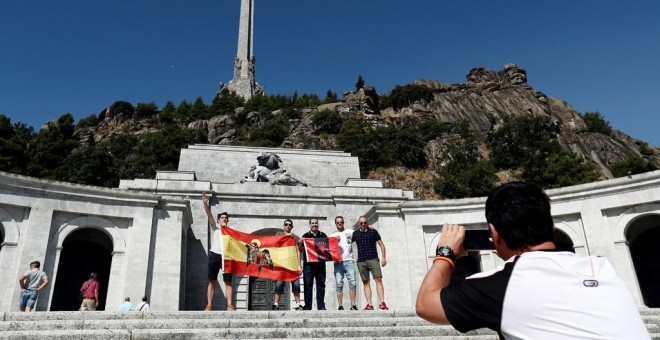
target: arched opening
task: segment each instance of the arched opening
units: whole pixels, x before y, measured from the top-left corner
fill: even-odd
[[[554,242],[557,249],[558,250],[565,251],[569,251],[575,253],[574,244],[572,240],[566,233],[559,229],[555,228],[555,240]]]
[[[113,247],[111,238],[102,231],[91,228],[83,228],[73,232],[64,240],[60,256],[50,311],[74,311],[79,309],[81,303],[79,296],[81,286],[89,277],[90,273],[94,272],[98,273],[99,289],[99,303],[98,310],[104,310],[105,306],[112,258]]]
[[[626,238],[629,243],[630,251],[645,306],[655,308],[660,307],[660,292],[657,288],[660,284],[660,254],[657,247],[660,242],[660,215],[648,215],[635,220],[627,227]]]
[[[273,303],[274,290],[276,281],[261,278],[251,277],[250,276],[248,284],[248,293],[249,297],[248,302],[248,310],[270,310]],[[291,284],[285,282],[284,291],[279,303],[279,308],[282,310],[289,310],[291,302]],[[253,232],[254,235],[267,236],[276,236],[283,231],[282,229],[268,228]]]

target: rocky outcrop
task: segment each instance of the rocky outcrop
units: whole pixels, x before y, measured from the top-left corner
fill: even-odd
[[[427,87],[433,91],[433,100],[413,103],[400,109],[379,108],[379,96],[374,87],[367,85],[355,92],[346,92],[340,102],[297,110],[293,118],[286,119],[290,133],[282,143],[280,147],[330,150],[336,148],[336,135],[318,132],[311,120],[318,111],[327,110],[338,112],[344,119],[357,119],[374,128],[382,126],[417,127],[427,120],[434,119],[447,123],[467,121],[480,143],[480,151],[486,158],[488,153],[485,143],[489,132],[497,128],[508,117],[518,117],[528,115],[547,116],[557,124],[559,142],[566,148],[588,159],[600,169],[604,177],[612,177],[609,169],[613,162],[633,156],[641,157],[660,165],[660,149],[615,130],[610,135],[588,132],[586,124],[578,112],[563,100],[549,97],[529,86],[526,69],[507,63],[502,70],[496,71],[481,67],[474,68],[467,72],[465,83],[447,84],[437,80],[421,79],[413,83]],[[218,144],[240,145],[244,143],[243,136],[251,129],[261,126],[266,120],[285,115],[289,117],[291,112],[282,109],[271,112],[244,112],[242,108],[237,108],[234,115],[224,115],[189,123],[188,128],[206,131],[209,143]],[[135,134],[154,131],[149,119],[138,117],[131,113],[132,106],[125,102],[116,102],[99,114],[100,125],[91,130],[79,131],[78,136],[82,144],[91,144],[121,133],[131,133]],[[381,176],[385,181],[385,185],[412,188],[421,197],[433,198],[432,183],[435,173],[435,169],[443,164],[443,150],[454,141],[452,136],[446,136],[442,139],[431,141],[425,148],[428,163],[427,176],[418,176],[415,183],[408,183],[400,171]],[[233,117],[244,117],[244,124],[238,125]]]

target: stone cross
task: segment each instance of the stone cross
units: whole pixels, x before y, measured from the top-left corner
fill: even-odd
[[[257,83],[255,77],[255,64],[256,60],[253,53],[254,39],[253,41],[254,23],[254,0],[241,0],[238,42],[237,53],[234,59],[234,64],[233,79],[226,85],[221,85],[221,91],[226,88],[247,100],[256,95],[264,93],[264,88]]]

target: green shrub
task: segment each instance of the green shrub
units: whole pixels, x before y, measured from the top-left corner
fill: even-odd
[[[76,128],[79,129],[89,127],[93,127],[97,125],[98,123],[98,119],[97,115],[93,114],[81,119],[80,119],[76,125]]]
[[[610,136],[612,132],[612,130],[609,122],[605,120],[603,116],[598,112],[586,112],[582,117],[587,127],[587,132],[601,133]]]
[[[343,123],[343,119],[337,112],[329,110],[323,110],[316,113],[312,118],[312,122],[316,131],[320,132],[324,132],[330,134],[336,134],[340,132]]]
[[[389,99],[393,108],[397,110],[401,108],[406,107],[418,101],[430,102],[434,99],[432,89],[422,85],[406,85],[404,86],[397,86],[390,92]]]
[[[640,157],[631,157],[613,162],[610,168],[611,172],[614,177],[622,177],[651,171],[658,170],[657,166],[651,162],[647,161]]]
[[[250,132],[248,140],[248,144],[252,146],[272,147],[276,147],[280,146],[283,141],[289,134],[289,130],[277,122],[275,121],[268,121],[260,127],[254,129]]]

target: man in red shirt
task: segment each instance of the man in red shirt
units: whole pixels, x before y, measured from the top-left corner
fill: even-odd
[[[83,283],[80,289],[81,294],[83,298],[80,308],[80,311],[95,311],[98,306],[99,302],[98,293],[99,288],[99,284],[97,280],[97,273],[91,273],[89,280]]]

